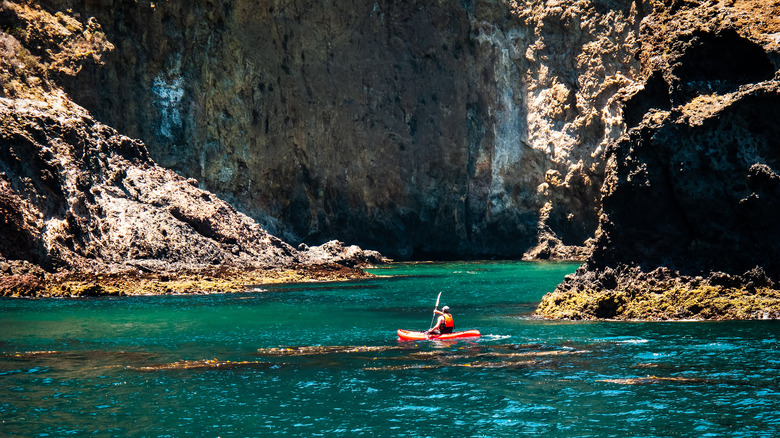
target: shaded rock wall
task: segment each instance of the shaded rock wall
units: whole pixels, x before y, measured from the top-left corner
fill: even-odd
[[[645,6],[635,1],[548,2],[460,1],[423,2],[419,1],[262,2],[234,1],[152,2],[44,0],[40,6],[52,11],[70,8],[83,21],[93,16],[116,49],[105,57],[105,66],[85,67],[77,76],[61,78],[71,97],[119,131],[146,141],[153,159],[211,190],[289,241],[315,243],[336,238],[380,250],[396,257],[459,257],[520,256],[543,239],[566,245],[583,245],[596,229],[604,145],[623,131],[621,113],[613,98],[622,87],[638,82],[637,33]]]
[[[780,274],[776,258],[780,234],[778,223],[768,219],[778,213],[774,182],[780,159],[778,144],[780,105],[779,86],[776,73],[780,67],[780,47],[775,36],[780,27],[780,22],[757,21],[763,26],[750,26],[758,19],[754,11],[744,9],[752,3],[758,8],[759,16],[779,9],[764,2],[741,2],[734,7],[697,5],[660,10],[644,23],[642,53],[648,79],[644,87],[628,98],[624,109],[629,127],[628,134],[609,148],[607,180],[603,187],[603,210],[597,247],[591,265],[598,266],[637,263],[652,268],[662,266],[680,270],[687,275],[722,270],[736,274],[760,264],[775,276]]]
[[[600,265],[639,263],[648,267],[667,266],[695,276],[717,269],[739,274],[759,264],[776,276],[780,273],[778,261],[780,226],[773,218],[780,212],[777,187],[780,152],[777,141],[780,129],[775,121],[780,114],[780,84],[768,80],[731,94],[699,97],[669,113],[657,112],[609,153],[614,164],[605,188],[604,212],[599,243],[607,243],[594,253],[593,264]]]

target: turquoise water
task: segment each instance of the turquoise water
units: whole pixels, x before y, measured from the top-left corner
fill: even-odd
[[[354,282],[275,286],[239,294],[113,298],[81,300],[0,300],[0,436],[107,436],[130,437],[234,436],[508,437],[528,435],[563,437],[644,436],[776,436],[780,434],[779,321],[696,323],[549,322],[530,317],[539,299],[577,266],[568,263],[488,262],[472,263],[397,264],[373,270],[380,278]],[[453,342],[398,342],[395,329],[427,329],[438,291],[455,316],[456,329],[478,328],[484,336],[477,340]]]

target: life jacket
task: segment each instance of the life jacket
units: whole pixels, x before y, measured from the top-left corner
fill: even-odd
[[[454,321],[452,315],[445,312],[442,316],[442,320],[439,324],[436,329],[437,329],[439,333],[444,334],[452,333],[454,328]]]

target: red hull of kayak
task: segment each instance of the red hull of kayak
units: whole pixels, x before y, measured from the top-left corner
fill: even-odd
[[[478,330],[471,330],[439,335],[428,335],[424,332],[418,331],[413,331],[398,329],[397,334],[400,340],[444,340],[465,338],[480,337],[481,335]]]

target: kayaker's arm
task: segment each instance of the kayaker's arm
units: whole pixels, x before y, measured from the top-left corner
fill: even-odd
[[[438,330],[443,326],[444,322],[444,318],[443,316],[439,316],[437,320],[435,325],[428,331],[425,333],[429,333],[435,330]],[[444,314],[442,312],[434,311],[442,315]]]

